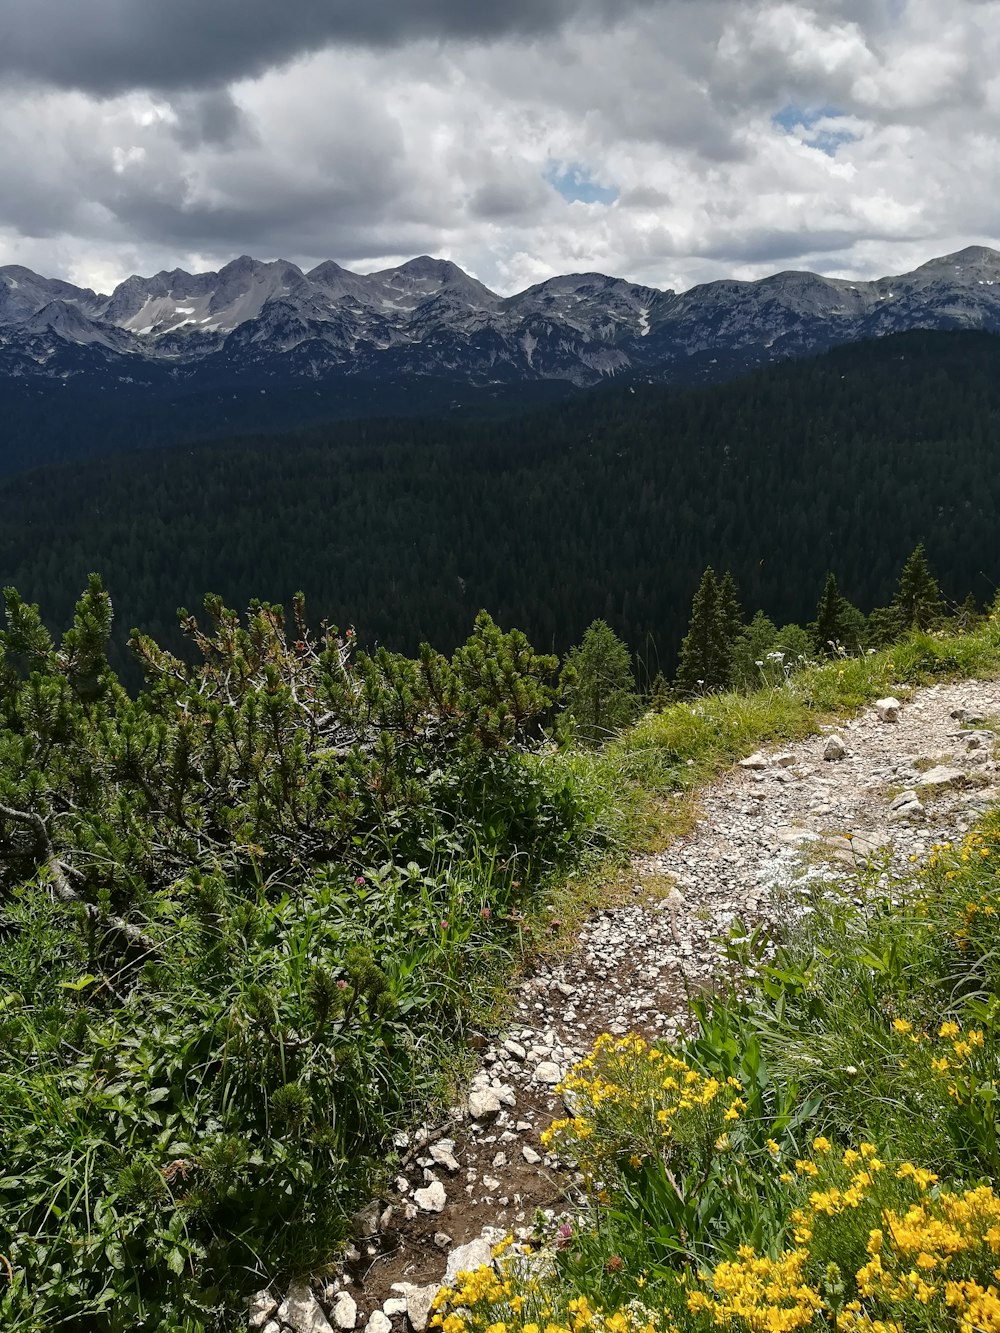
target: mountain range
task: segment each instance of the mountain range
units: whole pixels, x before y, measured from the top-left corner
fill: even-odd
[[[594,273],[555,277],[510,297],[499,296],[453,263],[424,256],[379,272],[358,275],[329,260],[306,272],[284,259],[266,263],[243,255],[216,272],[191,274],[180,269],[125,280],[108,296],[18,266],[0,267],[0,381],[42,381],[110,386],[193,388],[244,383],[327,384],[355,377],[371,381],[443,380],[469,386],[510,386],[551,380],[584,387],[624,374],[675,383],[721,378],[767,362],[817,353],[837,344],[920,328],[1000,331],[1000,251],[971,246],[902,275],[862,283],[789,270],[757,281],[716,280],[677,294]]]

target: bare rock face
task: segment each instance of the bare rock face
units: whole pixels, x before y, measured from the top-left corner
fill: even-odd
[[[879,720],[886,723],[898,723],[901,704],[896,698],[890,696],[876,701],[875,707]]]
[[[0,267],[0,372],[53,377],[52,354],[90,346],[104,349],[100,364],[180,363],[211,375],[217,358],[234,368],[261,363],[299,379],[325,369],[370,376],[389,364],[392,374],[446,375],[473,383],[501,362],[514,377],[567,379],[579,385],[599,383],[608,374],[645,368],[672,379],[671,369],[708,354],[743,369],[772,362],[776,356],[816,353],[839,344],[917,328],[1000,329],[1000,253],[983,247],[970,247],[890,278],[854,283],[809,273],[784,273],[740,284],[725,280],[701,284],[680,294],[593,274],[560,274],[505,300],[449,262],[422,256],[381,272],[359,275],[328,261],[306,273],[287,261],[262,262],[243,255],[216,272],[191,274],[178,269],[149,278],[130,277],[107,296],[38,275],[20,266]],[[79,375],[92,373],[92,357],[77,362]]]

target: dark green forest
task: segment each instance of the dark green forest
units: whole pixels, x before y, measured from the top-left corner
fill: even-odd
[[[842,593],[865,611],[888,600],[904,557],[922,540],[946,598],[991,600],[1000,579],[996,518],[1000,505],[1000,338],[970,333],[910,333],[779,366],[721,386],[682,392],[636,382],[510,418],[476,421],[416,419],[347,422],[218,444],[157,449],[35,470],[0,484],[0,578],[62,624],[92,569],[101,573],[117,607],[114,653],[120,666],[128,630],[135,625],[176,646],[176,607],[197,608],[208,589],[239,607],[255,596],[288,604],[296,590],[304,591],[311,618],[356,625],[360,641],[411,653],[423,639],[449,649],[463,640],[476,611],[485,607],[502,625],[522,627],[542,650],[564,652],[596,616],[605,619],[653,673],[672,672],[695,590],[706,564],[734,572],[744,607],[763,609],[776,623],[811,619],[829,570],[836,572]]]

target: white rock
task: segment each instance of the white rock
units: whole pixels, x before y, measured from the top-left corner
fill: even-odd
[[[508,1084],[494,1085],[494,1090],[502,1106],[513,1108],[516,1104],[516,1096],[513,1088]]]
[[[262,1329],[262,1333],[282,1333],[282,1329],[280,1324],[274,1320],[270,1320]]]
[[[847,752],[847,748],[842,738],[838,735],[831,735],[826,741],[823,752],[823,759],[826,761],[839,761],[846,757]]]
[[[562,1077],[562,1073],[559,1067],[555,1062],[549,1061],[543,1061],[537,1065],[534,1071],[534,1078],[539,1082],[551,1085],[559,1083]]]
[[[253,1295],[248,1301],[248,1325],[250,1330],[262,1329],[264,1325],[270,1321],[271,1317],[279,1307],[279,1303],[268,1289],[263,1289]]]
[[[906,804],[891,812],[889,817],[891,821],[896,823],[912,819],[920,819],[925,813],[925,808],[918,799]]]
[[[966,774],[961,770],[942,765],[938,765],[924,773],[919,780],[918,787],[949,787],[961,785],[966,781]]]
[[[431,1159],[437,1164],[443,1166],[451,1172],[457,1172],[460,1168],[460,1164],[454,1155],[455,1140],[446,1139],[440,1141],[431,1147],[430,1152]]]
[[[443,1211],[447,1201],[446,1191],[441,1181],[435,1180],[425,1188],[415,1191],[414,1200],[418,1207],[426,1212],[439,1213]]]
[[[528,1145],[522,1146],[522,1155],[526,1163],[530,1165],[536,1165],[542,1160],[540,1155],[534,1149]]]
[[[784,768],[792,767],[796,761],[795,754],[788,752],[777,755],[774,759],[774,763]]]
[[[434,1234],[433,1241],[435,1246],[440,1249],[445,1250],[450,1248],[452,1244],[452,1237],[446,1233],[442,1232],[438,1232]]]
[[[381,1206],[378,1200],[372,1200],[361,1209],[355,1213],[351,1220],[353,1237],[364,1238],[374,1236],[378,1231]]]
[[[288,1325],[297,1333],[332,1333],[331,1326],[308,1283],[302,1280],[296,1280],[290,1284],[285,1300],[278,1309],[276,1317],[278,1321]]]
[[[357,1323],[357,1304],[347,1291],[340,1291],[335,1298],[332,1311],[334,1323],[338,1329],[346,1331],[354,1329]]]
[[[898,794],[890,803],[890,811],[896,811],[919,800],[915,790],[909,789]]]
[[[406,1308],[409,1321],[414,1333],[423,1333],[427,1326],[433,1301],[439,1289],[438,1283],[432,1283],[422,1287],[412,1287],[406,1294]]]
[[[876,701],[875,708],[879,720],[886,723],[894,723],[898,722],[901,704],[895,697],[889,696]]]
[[[740,767],[749,770],[754,770],[758,771],[768,768],[770,762],[766,756],[759,752],[755,753],[740,761]]]
[[[385,1315],[390,1318],[406,1313],[407,1303],[405,1297],[401,1297],[389,1298],[383,1302],[382,1310]]]
[[[454,1284],[460,1272],[473,1271],[492,1264],[492,1250],[490,1241],[485,1237],[480,1237],[464,1245],[455,1248],[449,1256],[443,1280],[443,1285],[450,1286]]]
[[[366,1326],[367,1333],[391,1333],[392,1325],[390,1318],[385,1314],[383,1310],[375,1310],[369,1317]],[[403,1304],[405,1310],[405,1302]]]
[[[503,1044],[504,1051],[514,1059],[520,1062],[524,1060],[526,1056],[526,1052],[524,1046],[512,1039],[506,1039]]]
[[[501,1108],[501,1101],[493,1089],[487,1087],[473,1090],[470,1094],[468,1101],[468,1111],[471,1118],[480,1121],[494,1118],[499,1112]]]

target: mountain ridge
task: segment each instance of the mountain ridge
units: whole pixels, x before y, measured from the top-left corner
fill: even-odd
[[[216,271],[193,273],[177,268],[145,277],[131,275],[106,295],[14,265],[0,267],[0,377],[65,380],[104,374],[110,382],[152,375],[157,364],[177,383],[255,376],[288,380],[323,380],[354,376],[450,377],[477,386],[557,378],[582,388],[625,373],[666,381],[710,379],[787,357],[813,354],[842,343],[918,328],[1000,330],[1000,251],[971,245],[950,255],[935,257],[907,273],[866,281],[830,278],[804,270],[787,270],[756,280],[721,279],[678,292],[653,288],[601,273],[560,274],[507,297],[497,294],[449,260],[423,255],[392,268],[360,275],[327,259],[306,272],[287,260],[261,261],[243,254]]]

